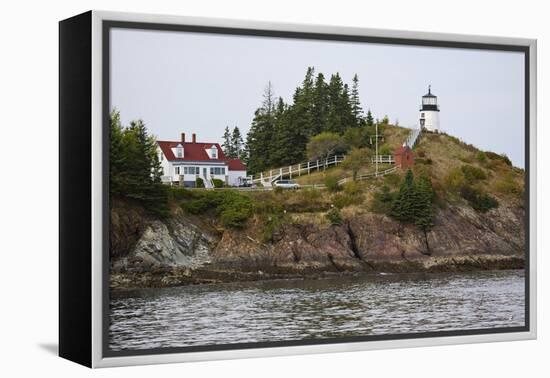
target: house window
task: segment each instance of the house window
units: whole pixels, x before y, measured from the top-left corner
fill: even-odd
[[[180,174],[180,167],[175,167],[175,174],[178,175]]]
[[[199,167],[184,167],[184,173],[187,174],[191,174],[191,175],[195,174],[199,174]]]
[[[424,118],[425,117],[425,113],[421,113],[421,118]]]
[[[225,175],[225,167],[211,167],[210,170],[210,174],[213,175]]]
[[[176,146],[176,157],[179,158],[183,158],[184,156],[183,157],[184,152],[183,147],[181,144],[178,144],[177,148]]]
[[[217,149],[216,147],[212,147],[211,150],[211,158],[213,159],[217,159]]]

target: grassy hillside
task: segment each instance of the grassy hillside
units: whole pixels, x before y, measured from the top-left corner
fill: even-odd
[[[404,180],[405,171],[398,170],[391,174],[368,180],[336,185],[338,179],[351,176],[352,172],[341,166],[295,178],[300,184],[327,184],[332,177],[332,186],[324,190],[314,189],[304,189],[297,191],[275,190],[271,191],[245,192],[226,191],[222,192],[195,191],[176,194],[176,202],[188,212],[198,215],[209,215],[223,227],[235,228],[252,227],[261,235],[264,241],[269,241],[276,230],[285,224],[338,224],[357,215],[375,213],[389,216],[394,201]],[[434,208],[446,208],[449,204],[469,207],[483,214],[501,205],[522,207],[524,170],[513,167],[506,157],[490,152],[484,152],[449,135],[424,133],[415,149],[415,164],[413,171],[415,177],[427,176],[431,182],[434,193]],[[381,144],[392,151],[402,144],[408,135],[409,129],[389,125],[383,128],[384,138]],[[360,173],[374,172],[374,164],[368,163],[363,166]],[[379,165],[380,170],[388,169],[392,165]]]

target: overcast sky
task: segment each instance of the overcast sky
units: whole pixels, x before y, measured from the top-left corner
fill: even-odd
[[[387,115],[393,123],[397,119],[401,126],[417,127],[419,104],[430,83],[440,106],[440,129],[482,149],[507,154],[516,166],[524,167],[524,62],[522,53],[426,47],[413,47],[359,43],[205,34],[200,33],[145,31],[113,28],[111,38],[111,106],[120,110],[123,124],[138,118],[143,119],[149,130],[161,140],[178,140],[181,132],[196,133],[198,141],[220,142],[225,126],[238,126],[246,136],[255,110],[260,106],[265,86],[270,80],[277,95],[290,103],[295,89],[302,81],[308,66],[313,66],[327,77],[338,72],[349,85],[355,72],[359,77],[361,103],[364,109],[371,109],[376,119]]]

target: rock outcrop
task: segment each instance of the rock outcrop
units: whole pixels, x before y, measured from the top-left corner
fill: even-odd
[[[180,212],[166,220],[145,218],[138,210],[131,210],[132,217],[121,216],[129,210],[126,206],[112,210],[118,220],[117,229],[127,238],[134,238],[133,230],[141,233],[128,251],[112,250],[112,275],[116,286],[163,286],[200,282],[314,276],[329,273],[448,271],[457,271],[500,268],[522,268],[525,238],[523,224],[524,211],[518,207],[509,207],[503,205],[483,215],[465,206],[448,206],[437,211],[434,228],[425,234],[413,225],[403,225],[385,216],[366,212],[353,216],[340,225],[286,224],[278,231],[270,243],[262,243],[253,226],[240,230],[223,230],[219,232],[185,216]],[[116,246],[128,246],[130,242],[121,243],[124,237],[115,234]],[[127,275],[148,273],[148,277],[137,280]]]

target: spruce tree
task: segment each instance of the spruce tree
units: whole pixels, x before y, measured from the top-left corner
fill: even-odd
[[[316,135],[326,130],[327,118],[329,102],[328,91],[328,86],[326,82],[322,73],[319,73],[316,78],[313,93],[313,108],[312,110],[313,134]]]
[[[224,132],[222,139],[223,139],[222,148],[222,149],[224,153],[227,157],[231,157],[233,156],[232,143],[231,134],[228,126],[226,126]]]
[[[350,98],[352,114],[353,114],[357,126],[362,126],[363,122],[363,111],[360,103],[359,90],[359,83],[358,74],[354,74],[353,80],[351,94]]]
[[[232,131],[230,144],[231,146],[231,158],[236,159],[240,158],[241,153],[243,148],[243,144],[244,144],[242,136],[238,127],[236,125]]]
[[[251,127],[247,135],[247,147],[248,171],[253,174],[260,172],[270,167],[271,161],[270,152],[273,139],[276,118],[275,117],[274,94],[271,82],[269,82],[264,91],[263,97],[264,97],[261,107],[256,110],[254,116]]]
[[[328,87],[328,97],[329,101],[326,131],[335,132],[333,133],[343,134],[345,128],[343,122],[344,121],[342,116],[343,90],[344,90],[343,83],[338,73],[331,75]]]
[[[400,187],[399,191],[392,205],[391,216],[400,221],[406,223],[414,222],[415,218],[415,208],[416,194],[414,182],[414,177],[410,168],[407,172],[404,180]]]
[[[370,127],[373,126],[374,126],[374,119],[371,111],[370,108],[367,112],[366,119],[365,117],[366,125]]]
[[[434,197],[434,193],[431,181],[427,174],[422,174],[417,181],[416,186],[416,199],[417,203],[415,217],[415,224],[421,228],[425,232],[433,226],[433,210],[432,205]]]
[[[109,175],[110,193],[112,194],[119,195],[123,193],[126,184],[125,169],[125,163],[126,165],[123,143],[123,128],[120,119],[120,112],[114,108],[110,115],[110,146],[109,169]]]

